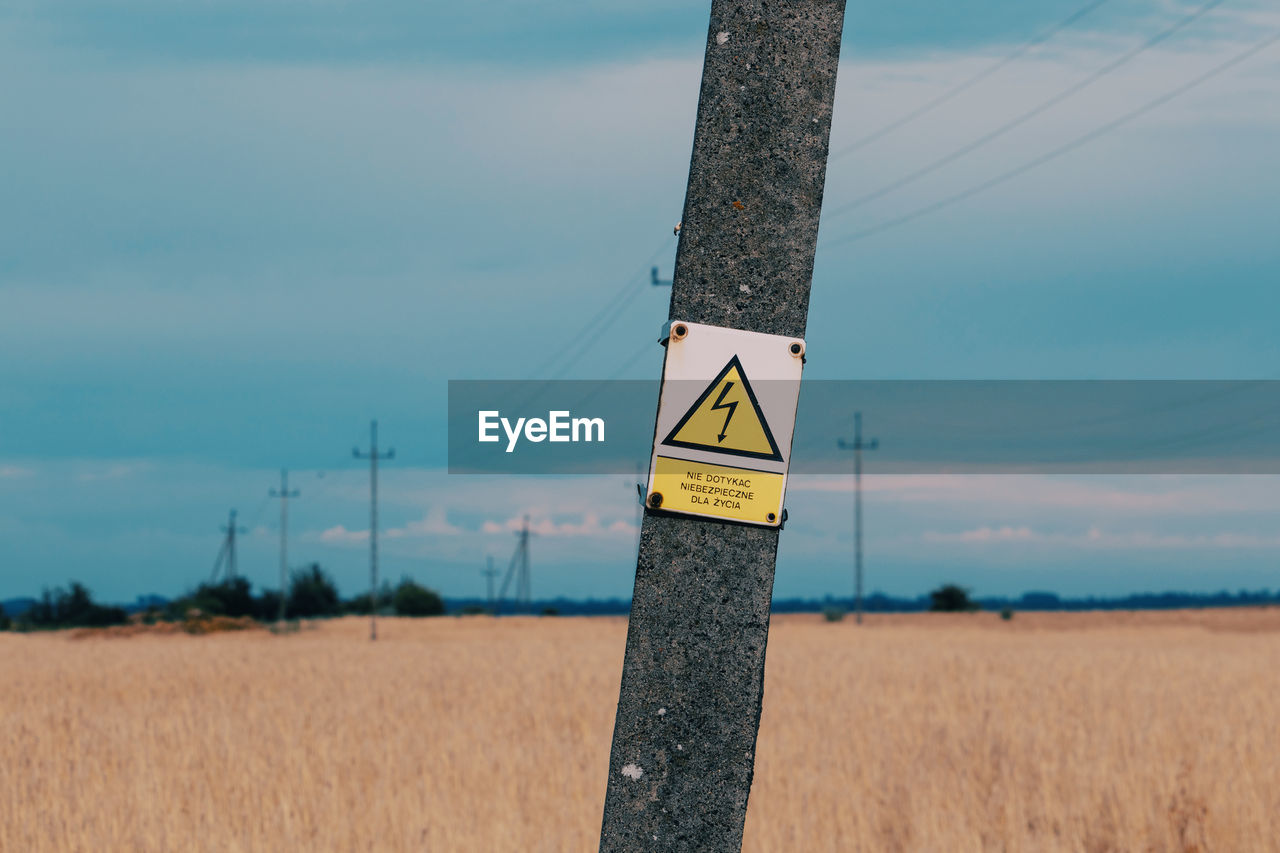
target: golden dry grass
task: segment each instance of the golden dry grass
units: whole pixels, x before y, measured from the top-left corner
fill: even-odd
[[[376,645],[366,641],[364,620],[342,620],[286,636],[250,631],[198,636],[0,635],[0,849],[18,851],[595,850],[626,626],[624,619],[469,619],[386,620]],[[771,638],[765,701],[745,846],[749,851],[898,850],[1160,851],[1277,849],[1280,831],[1280,610],[1166,614],[1019,615],[1008,624],[991,615],[874,617],[863,630],[806,616],[776,618]]]

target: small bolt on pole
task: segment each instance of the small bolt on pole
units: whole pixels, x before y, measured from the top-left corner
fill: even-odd
[[[371,491],[370,516],[370,641],[377,641],[377,626],[376,621],[377,607],[378,559],[378,511],[377,507],[378,481],[378,462],[394,459],[395,455],[394,447],[381,454],[378,450],[378,425],[376,419],[371,421],[370,430],[370,451],[364,454],[357,448],[353,448],[353,458],[370,460],[370,487]]]
[[[862,412],[855,412],[854,416],[855,434],[852,443],[838,438],[838,448],[852,451],[854,455],[855,503],[854,509],[855,531],[855,612],[856,624],[861,625],[863,620],[863,578],[862,489],[861,485],[862,465],[862,454],[864,450],[871,451],[876,450],[879,445],[878,439],[874,438],[864,441],[862,434]]]

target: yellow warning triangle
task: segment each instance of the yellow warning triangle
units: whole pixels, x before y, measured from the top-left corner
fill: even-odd
[[[710,451],[753,458],[782,461],[782,456],[762,412],[737,355],[734,355],[667,436],[663,443],[672,446]]]

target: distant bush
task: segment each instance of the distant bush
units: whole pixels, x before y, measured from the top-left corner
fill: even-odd
[[[1010,607],[1006,607],[1001,610],[1000,615],[1002,620],[1007,621],[1011,621],[1014,615],[1014,611]]]
[[[1051,592],[1037,591],[1028,591],[1023,594],[1018,602],[1019,606],[1026,610],[1055,610],[1061,608],[1061,600],[1057,594]]]
[[[217,584],[201,583],[194,592],[170,603],[167,609],[170,619],[181,619],[188,610],[195,608],[206,614],[222,615],[236,618],[257,615],[257,605],[252,595],[250,582],[244,577],[234,577]]]
[[[367,591],[356,596],[344,603],[343,608],[344,612],[352,614],[368,614],[370,610],[370,595]],[[377,592],[377,608],[379,613],[388,612],[394,612],[394,598],[395,592],[389,584],[384,582]]]
[[[254,611],[252,615],[258,620],[264,622],[271,622],[277,620],[280,614],[280,593],[276,590],[264,590],[254,601]]]
[[[482,615],[487,614],[490,612],[488,608],[478,604],[468,604],[461,607],[457,614],[466,616],[471,615]]]
[[[305,568],[292,573],[286,609],[290,618],[309,618],[323,616],[336,615],[340,610],[337,588],[331,578],[326,574],[318,563],[313,563]]]
[[[827,622],[838,622],[842,620],[846,614],[845,609],[837,606],[825,606],[822,611],[824,618]]]
[[[0,613],[0,631],[9,631],[12,627],[12,621],[7,615]]]
[[[560,612],[558,608],[554,606],[546,606],[541,610],[541,615],[545,617],[552,617],[559,616]]]
[[[977,610],[981,607],[969,598],[969,590],[954,584],[947,584],[935,590],[930,593],[930,610],[937,612],[972,612]]]
[[[100,605],[94,602],[88,589],[78,582],[72,581],[68,589],[57,588],[52,591],[46,588],[41,597],[26,615],[25,620],[34,628],[102,627],[123,624],[128,621],[124,608]]]
[[[441,597],[434,591],[420,585],[408,578],[404,578],[394,592],[393,603],[395,613],[402,616],[423,617],[443,615],[446,608]]]

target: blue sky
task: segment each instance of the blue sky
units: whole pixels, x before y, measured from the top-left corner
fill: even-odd
[[[263,499],[285,465],[305,493],[294,508],[292,558],[322,561],[350,595],[365,578],[366,475],[348,456],[376,415],[399,456],[385,476],[386,574],[412,574],[454,596],[481,592],[484,556],[509,556],[512,524],[526,511],[536,517],[535,594],[628,595],[636,510],[624,478],[546,479],[459,478],[444,474],[445,382],[459,378],[546,378],[558,331],[573,330],[622,292],[629,305],[564,376],[656,378],[661,355],[643,348],[666,317],[666,294],[643,281],[651,256],[669,276],[689,157],[707,10],[705,4],[385,4],[65,2],[7,3],[0,21],[0,365],[0,596],[27,594],[76,576],[107,598],[180,591],[208,574],[228,507],[252,523],[241,564],[256,583],[275,579],[275,508]],[[863,241],[818,251],[808,336],[809,378],[1250,378],[1277,375],[1280,246],[1274,238],[1280,185],[1280,47],[1260,55],[1096,142],[971,200]],[[1272,478],[869,478],[868,585],[903,594],[955,579],[988,593],[1278,586]],[[836,151],[953,86],[1083,5],[1075,2],[914,2],[849,7],[833,132]],[[929,177],[848,213],[824,216],[820,246],[957,192],[1046,151],[1168,91],[1280,28],[1280,14],[1267,3],[1226,1],[1177,35],[1043,115]],[[972,140],[1074,83],[1184,15],[1193,5],[1115,0],[917,123],[829,164],[826,213]],[[847,592],[850,538],[848,481],[794,483],[777,576],[780,596]]]

